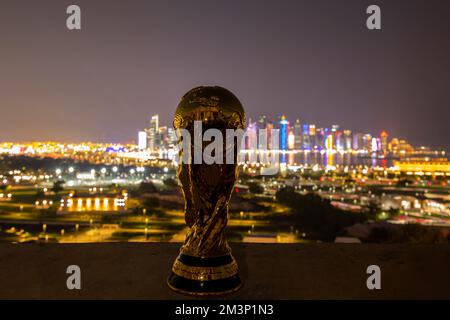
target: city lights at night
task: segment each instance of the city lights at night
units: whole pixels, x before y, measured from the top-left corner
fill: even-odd
[[[373,1],[251,0],[97,1],[2,1],[0,7],[0,299],[133,299],[156,300],[145,307],[158,319],[231,318],[292,319],[307,313],[297,300],[450,299],[448,267],[450,263],[450,145],[449,134],[450,32],[448,0]],[[335,305],[312,311],[352,314],[351,308],[340,311]],[[384,309],[368,306],[374,312]]]

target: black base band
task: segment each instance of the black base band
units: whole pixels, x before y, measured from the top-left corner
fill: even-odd
[[[210,268],[216,268],[221,270],[221,267],[229,266],[235,262],[231,254],[228,254],[223,256],[203,258],[191,256],[180,253],[174,265],[173,270],[167,280],[167,283],[170,288],[178,292],[194,295],[217,295],[230,293],[236,291],[241,287],[242,283],[237,272],[237,264],[236,267],[236,271],[233,271],[228,274],[223,274],[221,278],[212,279],[207,277],[205,278],[189,277],[189,272],[185,275],[176,268],[180,263],[186,268],[192,267],[191,273],[196,273],[195,269]],[[223,269],[225,273],[227,269]]]
[[[178,292],[187,294],[198,295],[218,295],[230,293],[236,291],[242,286],[242,282],[237,274],[233,276],[228,278],[216,280],[202,281],[198,281],[184,278],[177,275],[172,272],[168,278],[167,282],[170,288]]]

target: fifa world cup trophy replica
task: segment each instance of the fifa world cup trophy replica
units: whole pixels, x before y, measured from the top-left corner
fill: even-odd
[[[230,91],[217,86],[193,88],[183,96],[177,108],[173,124],[178,136],[179,142],[181,138],[180,131],[188,132],[188,138],[184,135],[182,139],[191,139],[189,148],[180,150],[180,162],[177,173],[182,186],[185,203],[185,220],[189,228],[185,241],[175,262],[167,282],[170,288],[178,292],[195,295],[217,295],[229,293],[236,291],[240,288],[242,283],[238,274],[238,267],[223,233],[227,223],[229,203],[235,182],[238,176],[238,154],[241,141],[236,141],[231,145],[225,137],[230,130],[235,131],[240,128],[242,133],[246,122],[244,110],[239,100]],[[205,142],[202,138],[204,133],[209,129],[214,129],[217,134],[219,130],[222,137],[220,151],[216,150],[215,158],[219,157],[224,160],[205,163],[205,158],[199,163],[196,155],[203,152],[214,139]],[[234,161],[229,164],[227,160],[231,152]]]

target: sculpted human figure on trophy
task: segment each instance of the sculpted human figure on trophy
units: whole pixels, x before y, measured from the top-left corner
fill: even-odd
[[[207,132],[216,132],[211,135],[226,137],[227,130],[245,129],[245,112],[239,100],[229,91],[223,88],[215,86],[194,88],[183,96],[174,116],[174,127],[177,131],[180,142],[184,147],[180,148],[180,163],[178,169],[178,176],[180,180],[185,201],[185,220],[190,229],[186,235],[186,239],[173,266],[171,274],[168,279],[168,285],[173,289],[180,292],[192,294],[220,294],[235,291],[241,286],[241,281],[238,275],[238,267],[225,238],[223,232],[227,224],[229,202],[235,182],[238,176],[238,160],[239,150],[242,134],[237,134],[233,139],[235,143],[227,143],[226,139],[215,139],[215,147],[210,154],[216,161],[212,159],[204,159],[203,155],[206,148],[211,148],[211,142],[205,141],[203,134]],[[232,162],[228,161],[232,155],[234,159]],[[200,134],[204,138],[198,140]],[[202,157],[199,164],[198,156]]]

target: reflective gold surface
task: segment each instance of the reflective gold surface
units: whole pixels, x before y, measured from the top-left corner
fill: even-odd
[[[228,206],[233,188],[238,175],[238,167],[236,163],[226,165],[224,160],[224,164],[191,164],[181,164],[178,169],[178,176],[181,182],[185,203],[185,220],[190,228],[181,252],[188,255],[203,257],[219,256],[228,254],[230,250],[222,233],[227,223]],[[193,89],[184,95],[175,113],[174,129],[187,129],[194,138],[194,120],[202,120],[204,130],[211,128],[219,129],[225,138],[225,129],[245,129],[245,112],[239,100],[229,91],[220,87],[199,87]],[[234,159],[237,159],[239,145],[234,150]],[[181,153],[180,159],[184,158]],[[195,153],[191,151],[191,156]]]
[[[173,266],[172,271],[176,274],[187,279],[202,281],[215,280],[228,278],[238,273],[238,266],[234,258],[233,261],[227,265],[214,267],[195,267],[186,265],[180,261],[176,260]]]
[[[180,147],[183,135],[179,133],[183,130],[189,131],[190,145],[188,150],[180,149],[180,162],[177,173],[182,186],[185,203],[185,219],[189,229],[179,255],[174,264],[167,282],[170,288],[178,292],[196,295],[214,295],[230,293],[239,289],[242,284],[238,274],[238,266],[235,260],[231,255],[231,251],[223,234],[224,229],[227,224],[229,203],[235,182],[238,176],[238,167],[237,163],[240,141],[236,141],[234,145],[226,146],[226,129],[244,129],[246,119],[244,110],[238,99],[229,91],[222,87],[196,87],[183,96],[176,110],[173,124],[178,136]],[[223,159],[222,163],[207,164],[203,162],[194,165],[195,134],[194,127],[194,121],[201,121],[202,127],[202,138],[204,132],[209,129],[218,129],[222,134],[223,149],[219,153]],[[211,142],[201,140],[201,152]],[[227,163],[227,155],[233,155],[235,160],[231,163]]]

